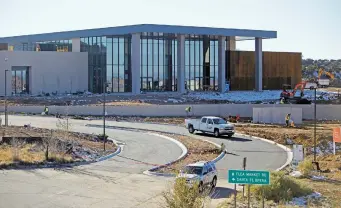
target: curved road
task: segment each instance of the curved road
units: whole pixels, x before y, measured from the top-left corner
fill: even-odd
[[[228,153],[223,159],[217,162],[217,167],[219,170],[219,177],[223,179],[227,179],[227,169],[242,169],[243,157],[247,157],[247,169],[258,170],[276,170],[286,163],[287,157],[287,153],[282,149],[276,145],[257,139],[247,137],[237,134],[230,138],[225,137],[217,138],[213,136],[204,134],[197,132],[193,135],[189,134],[186,128],[180,126],[143,123],[119,122],[111,121],[106,124],[107,129],[124,129],[128,130],[130,129],[151,130],[159,132],[178,133],[191,136],[198,139],[208,140],[215,143],[220,144],[224,143]],[[93,120],[86,126],[103,128],[101,121]]]
[[[159,201],[159,195],[164,191],[168,181],[163,178],[143,175],[142,172],[153,167],[143,163],[154,164],[163,164],[176,159],[181,155],[182,151],[175,143],[166,139],[145,133],[120,130],[107,129],[106,134],[123,144],[123,148],[120,154],[108,160],[87,165],[70,168],[52,169],[12,170],[0,170],[0,207],[13,207],[17,208],[26,207],[42,208],[49,207],[151,207],[158,207]],[[22,126],[29,123],[35,127],[48,128],[52,129],[56,128],[56,118],[10,116],[10,125],[17,125]],[[72,130],[87,133],[94,133],[98,134],[102,133],[102,129],[86,127],[84,121],[70,120]]]
[[[163,164],[180,157],[181,149],[173,142],[143,132],[126,130],[148,130],[174,133],[189,134],[185,128],[177,126],[142,123],[138,123],[107,121],[107,134],[111,137],[124,144],[122,152],[111,159],[94,164],[65,169],[54,170],[50,169],[25,170],[6,170],[0,172],[0,187],[4,187],[0,191],[0,207],[159,207],[161,193],[165,188],[170,179],[162,177],[153,177],[140,174],[153,166],[142,163],[157,164]],[[247,169],[277,169],[285,163],[287,157],[286,152],[274,145],[256,139],[252,139],[239,136],[230,139],[220,138],[219,139],[205,135],[196,134],[191,136],[198,139],[205,139],[220,144],[224,142],[229,153],[217,163],[221,180],[218,180],[218,194],[223,195],[229,186],[226,181],[227,175],[227,169],[240,169],[243,157],[247,157]],[[36,116],[9,116],[9,125],[22,125],[30,123],[32,126],[44,128],[56,128],[57,118]],[[72,130],[87,133],[102,133],[102,121],[98,120],[89,121],[79,120],[71,120]]]

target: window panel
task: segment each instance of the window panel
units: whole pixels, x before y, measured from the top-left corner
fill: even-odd
[[[142,47],[142,65],[146,66],[147,64],[147,56],[148,58],[147,49],[147,44],[143,44]]]
[[[148,65],[147,68],[147,76],[151,78],[153,76],[152,65]]]
[[[189,59],[190,61],[190,51],[189,47],[190,49],[189,44],[188,44],[186,45],[185,46],[185,65],[189,65],[190,64]],[[189,42],[188,40],[187,43]]]
[[[124,65],[119,65],[119,77],[118,82],[119,88],[119,92],[124,92]]]
[[[112,69],[113,71],[112,65],[108,65],[107,64],[106,73],[107,78],[106,76],[107,88],[107,92],[112,92],[112,86],[113,76]]]
[[[152,40],[148,40],[147,49],[147,53],[148,55],[147,60],[147,64],[151,66],[153,63],[152,59],[153,55],[152,50],[153,45],[150,43]]]
[[[148,76],[147,73],[147,66],[145,65],[144,64],[141,68],[141,77],[147,77]]]
[[[158,58],[159,60],[158,53],[158,41],[156,41],[158,40],[154,41],[153,48],[153,57],[154,59],[153,64],[154,66],[158,66]]]
[[[118,46],[119,48],[118,43],[119,42],[114,42],[113,45],[113,62],[114,66],[116,64],[118,64],[119,51]]]
[[[113,56],[113,51],[112,42],[108,42],[107,44],[107,48],[106,53],[107,64],[111,64],[113,63],[112,54]]]
[[[119,73],[119,69],[118,65],[113,65],[113,79],[112,83],[113,87],[113,92],[117,92],[119,91],[118,88],[118,81]]]
[[[217,65],[218,65],[218,43],[219,42],[215,41],[215,55],[214,64]]]
[[[200,65],[200,41],[195,41],[195,65]]]
[[[161,66],[165,65],[164,64],[164,40],[160,40],[159,43],[159,63],[160,69],[161,71]]]
[[[194,41],[190,41],[190,65],[193,66],[194,64],[194,58],[195,54],[194,47]]]
[[[119,64],[124,64],[124,41],[121,37],[119,44]]]

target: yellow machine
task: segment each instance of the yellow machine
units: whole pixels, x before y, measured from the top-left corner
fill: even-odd
[[[318,74],[318,79],[320,79],[320,77],[324,74],[325,74],[332,80],[336,79],[335,78],[334,74],[333,74],[329,72],[324,70],[325,69],[320,68]]]

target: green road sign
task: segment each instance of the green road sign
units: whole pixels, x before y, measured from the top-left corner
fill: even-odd
[[[269,171],[262,171],[242,170],[228,170],[228,181],[229,183],[238,184],[246,184],[265,185],[269,185],[270,183],[270,175]]]

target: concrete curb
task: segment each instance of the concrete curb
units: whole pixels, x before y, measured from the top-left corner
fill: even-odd
[[[163,167],[169,166],[170,165],[186,157],[188,153],[188,150],[185,145],[184,145],[180,142],[170,137],[154,133],[146,133],[152,135],[166,139],[175,143],[181,148],[182,152],[182,154],[176,159],[163,165],[157,166],[143,172],[144,174],[152,176],[158,176],[171,177],[175,176],[175,174],[163,173],[161,173],[153,172]]]
[[[292,162],[293,158],[293,153],[291,149],[281,144],[279,144],[273,141],[266,139],[249,135],[244,134],[236,133],[236,135],[240,135],[246,137],[248,137],[264,141],[265,142],[279,146],[280,148],[284,150],[287,154],[287,159],[285,163],[281,167],[276,169],[276,171],[279,171],[285,168],[286,167]]]
[[[99,158],[94,161],[99,162],[100,162],[111,158],[121,153],[121,146],[119,145],[118,144],[115,140],[111,138],[107,138],[107,139],[112,141],[117,147],[117,150],[114,152],[110,154]]]
[[[220,155],[213,160],[211,160],[211,162],[216,163],[222,159],[226,154],[226,150],[222,151]]]
[[[211,161],[211,162],[216,163],[223,158],[226,154],[227,150],[225,148],[225,150],[221,152],[219,156],[212,160]],[[202,140],[205,141],[214,145],[219,148],[221,148],[221,145],[218,144],[208,140]]]

